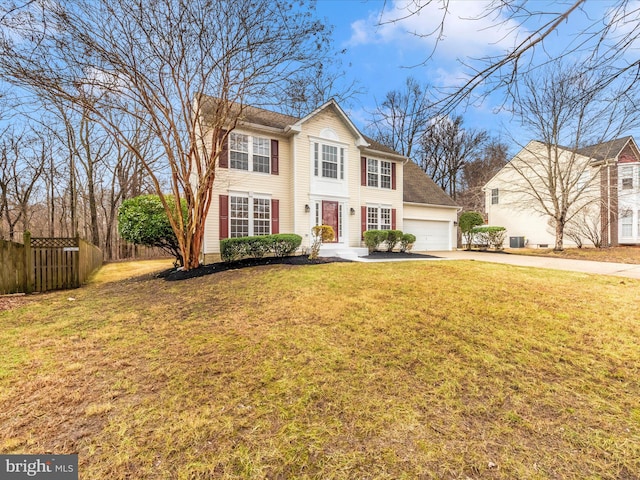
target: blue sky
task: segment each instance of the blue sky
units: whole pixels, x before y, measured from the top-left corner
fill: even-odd
[[[364,128],[377,100],[380,104],[389,90],[402,89],[407,76],[412,76],[422,83],[437,86],[455,86],[465,77],[465,70],[458,59],[498,54],[526,35],[533,26],[495,17],[488,17],[472,21],[471,17],[479,17],[490,2],[478,0],[451,0],[443,37],[434,52],[435,36],[420,38],[410,32],[430,32],[437,28],[442,13],[439,9],[439,3],[424,9],[419,15],[413,15],[403,21],[379,26],[379,20],[402,17],[411,1],[402,0],[318,0],[317,15],[334,26],[334,41],[337,48],[346,48],[347,80],[357,79],[366,92],[359,99],[359,104],[346,108],[358,127]],[[482,102],[478,102],[464,110],[456,112],[464,117],[464,126],[488,129],[492,135],[507,139],[507,129],[513,134],[519,127],[510,114],[501,108],[502,98],[501,94],[494,94]],[[575,41],[576,33],[590,25],[598,26],[603,21],[612,2],[588,2],[584,10],[575,12],[549,39],[546,48],[551,51],[558,50]],[[532,0],[526,4],[534,10],[564,11],[570,1],[555,2]],[[431,58],[424,62],[433,51]]]

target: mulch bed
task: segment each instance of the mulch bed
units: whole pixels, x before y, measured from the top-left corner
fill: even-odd
[[[315,260],[309,260],[307,256],[301,255],[296,256],[280,257],[269,257],[245,259],[232,262],[221,262],[200,266],[199,268],[187,271],[168,270],[158,275],[168,281],[176,281],[205,276],[230,270],[235,270],[250,267],[270,265],[312,265],[341,262],[349,262],[351,261],[338,257],[321,257]]]
[[[279,257],[268,257],[238,260],[233,262],[221,262],[200,266],[199,268],[187,271],[182,271],[171,269],[156,275],[168,281],[177,281],[200,277],[231,270],[235,270],[250,267],[270,265],[314,265],[341,262],[350,262],[351,260],[338,257],[321,257],[315,260],[309,260],[306,255],[295,255],[297,256]],[[404,252],[374,252],[362,258],[375,259],[401,259],[424,258],[440,258],[432,255]]]

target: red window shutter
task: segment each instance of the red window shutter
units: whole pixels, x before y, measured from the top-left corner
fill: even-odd
[[[271,142],[271,174],[275,175],[279,175],[279,144],[278,140],[272,139]]]
[[[275,199],[271,199],[271,234],[279,234],[279,200]]]
[[[228,146],[228,136],[223,141],[218,163],[220,168],[228,168],[229,161]],[[220,139],[226,134],[227,130],[222,130],[220,134]]]
[[[361,185],[366,187],[367,183],[367,161],[366,157],[361,157]]]
[[[220,228],[219,237],[221,239],[225,239],[229,237],[229,199],[228,195],[219,195],[219,230]]]
[[[392,209],[391,214],[391,229],[394,230],[396,229],[396,209]],[[395,164],[394,165],[395,167]]]
[[[367,207],[362,205],[361,210],[361,227],[362,239],[364,239],[364,233],[367,229]]]
[[[392,163],[391,167],[392,169],[391,174],[392,172],[392,189],[395,190],[396,188],[396,163]]]

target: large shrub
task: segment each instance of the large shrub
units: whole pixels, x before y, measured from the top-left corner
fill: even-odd
[[[484,223],[483,217],[479,212],[465,212],[460,215],[459,222],[459,227],[462,233],[466,249],[470,251],[473,238],[473,232],[474,227],[481,225]]]
[[[182,266],[183,260],[176,236],[172,228],[163,205],[158,195],[142,195],[124,201],[120,207],[118,215],[118,230],[121,238],[134,244],[160,248],[175,257],[178,264]],[[174,215],[177,214],[176,202],[173,196],[165,196],[166,201]],[[186,225],[188,215],[186,201],[182,199],[181,204],[181,212]]]
[[[401,240],[403,232],[399,230],[388,230],[386,242],[387,251],[392,252],[396,246]]]
[[[364,239],[364,244],[368,247],[369,253],[376,251],[382,243],[386,242],[388,238],[388,234],[389,230],[368,230],[363,233]]]
[[[493,226],[480,226],[472,228],[472,236],[475,238],[482,238],[481,242],[478,242],[496,249],[500,251],[503,247],[504,241],[506,237],[506,231],[505,227]]]
[[[243,258],[260,258],[269,253],[280,257],[291,255],[300,246],[302,239],[299,235],[291,234],[275,234],[270,235],[243,237],[224,239],[220,241],[221,253],[222,260],[228,262],[239,260]]]
[[[408,233],[406,233],[402,235],[400,242],[400,250],[401,252],[405,252],[410,251],[413,246],[414,242],[415,244],[416,239],[415,235]]]

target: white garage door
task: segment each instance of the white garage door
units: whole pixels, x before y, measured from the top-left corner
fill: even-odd
[[[410,233],[416,236],[416,241],[413,247],[413,251],[436,251],[449,250],[451,247],[451,237],[450,222],[444,221],[414,220],[404,220],[404,227],[403,232]]]

